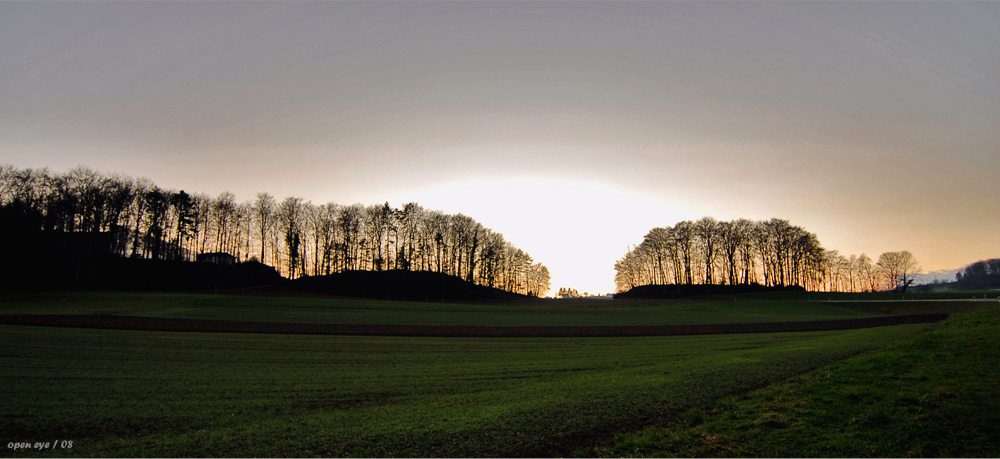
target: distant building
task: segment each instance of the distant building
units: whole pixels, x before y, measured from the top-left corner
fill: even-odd
[[[556,297],[562,299],[580,299],[584,298],[597,299],[613,299],[613,294],[602,295],[600,294],[592,294],[585,292],[582,294],[578,293],[576,289],[566,288],[560,288]]]
[[[237,261],[235,256],[224,252],[216,252],[214,253],[205,253],[197,255],[196,261],[200,263],[210,263],[222,265],[234,265]]]
[[[560,298],[564,299],[573,298],[577,298],[581,296],[575,289],[564,288],[560,288],[558,294]]]

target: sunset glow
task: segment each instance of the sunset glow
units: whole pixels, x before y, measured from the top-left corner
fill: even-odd
[[[468,216],[497,232],[551,270],[553,292],[564,286],[596,294],[614,291],[614,263],[652,228],[709,215],[721,220],[784,218],[815,233],[824,247],[849,254],[910,250],[926,271],[952,269],[1000,254],[1000,35],[1000,4],[993,2],[737,2],[440,2],[5,3],[0,4],[0,164],[65,171],[80,164],[104,172],[149,178],[163,188],[215,195],[230,190],[242,202],[261,192],[323,204],[421,204],[424,208]]]

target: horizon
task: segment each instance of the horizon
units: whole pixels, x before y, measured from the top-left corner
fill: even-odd
[[[593,294],[614,292],[614,264],[651,229],[708,216],[721,220],[781,218],[816,234],[823,247],[846,255],[909,250],[927,272],[953,270],[1000,254],[1000,240],[991,236],[1000,222],[1000,154],[1000,3],[470,3],[1,3],[0,13],[0,163],[63,172],[77,166],[150,179],[162,188],[215,195],[228,190],[242,203],[260,192],[324,204],[418,203],[427,209],[466,215],[498,233],[551,270],[551,296],[563,287]]]

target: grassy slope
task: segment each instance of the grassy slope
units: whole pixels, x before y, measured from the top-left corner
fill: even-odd
[[[737,300],[627,307],[585,308],[525,306],[490,306],[378,301],[224,296],[188,294],[107,292],[82,292],[12,296],[0,302],[0,313],[15,314],[108,314],[182,318],[307,323],[509,326],[577,325],[645,325],[707,323],[765,322],[835,319],[870,316],[871,312],[830,304],[772,300]],[[548,304],[561,305],[557,301]]]
[[[906,338],[876,351],[844,360],[749,394],[722,399],[705,410],[693,410],[663,426],[647,428],[635,434],[621,435],[608,447],[578,451],[579,455],[623,456],[692,456],[889,457],[1000,457],[1000,315],[1000,310],[993,306],[986,310],[955,316],[929,332]]]
[[[612,433],[662,421],[726,395],[747,391],[929,328],[928,324],[844,331],[755,335],[572,339],[492,339],[353,337],[176,333],[0,326],[0,410],[0,442],[73,440],[75,449],[46,451],[46,455],[123,456],[541,456],[566,454],[593,441],[606,441]],[[18,457],[37,454],[0,449]]]

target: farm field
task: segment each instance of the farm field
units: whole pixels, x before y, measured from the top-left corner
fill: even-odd
[[[12,441],[73,440],[74,448],[46,451],[43,455],[136,456],[559,456],[618,431],[648,425],[726,395],[750,390],[926,329],[932,325],[900,326],[830,332],[631,338],[470,339],[263,335],[151,332],[0,326],[3,336],[0,384],[4,406],[0,429]]]
[[[672,422],[729,396],[742,394],[939,327],[933,323],[860,329],[813,332],[715,335],[578,338],[432,338],[164,332],[0,325],[0,388],[4,442],[73,441],[73,448],[40,451],[6,449],[5,456],[422,456],[426,457],[539,456],[642,454],[612,446],[616,434]],[[6,296],[0,304],[0,314],[97,314],[306,323],[377,323],[380,319],[399,324],[414,322],[435,325],[632,325],[826,320],[896,314],[996,308],[994,303],[820,303],[745,296],[737,299],[607,308],[560,308],[544,306],[494,306],[177,294],[88,292]]]
[[[576,455],[618,457],[1000,457],[1000,396],[996,390],[1000,385],[1000,309],[995,307],[952,317],[930,331],[907,337],[875,351],[846,359],[752,392],[724,398],[703,409],[694,409],[663,424],[619,436],[605,446],[578,451]]]
[[[624,302],[604,300],[595,303],[607,307],[565,307],[577,304],[575,300],[552,300],[531,305],[500,306],[333,299],[287,298],[194,294],[114,292],[81,292],[11,295],[0,302],[0,314],[104,314],[151,317],[296,323],[397,325],[506,326],[607,326],[782,322],[856,318],[896,314],[905,306],[909,314],[953,311],[963,303],[914,302],[910,305],[863,303],[829,303],[811,302],[800,294],[766,295],[744,295],[712,300],[675,302]],[[832,297],[844,299],[857,298],[868,299],[857,294],[852,297],[842,295]]]

